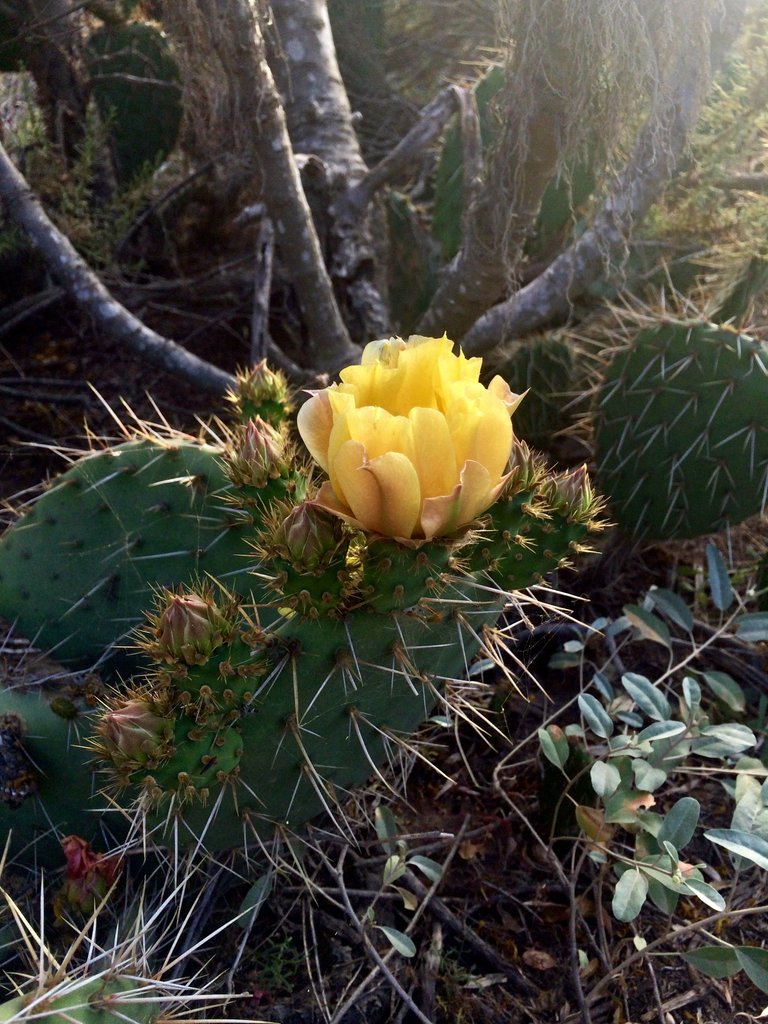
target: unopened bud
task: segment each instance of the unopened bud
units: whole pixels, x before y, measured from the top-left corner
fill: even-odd
[[[232,450],[226,457],[229,476],[237,486],[248,486],[263,487],[269,480],[279,478],[286,470],[286,443],[282,433],[260,417],[254,417],[235,436]]]
[[[118,768],[128,764],[133,767],[142,766],[161,757],[173,732],[172,722],[157,714],[149,702],[142,699],[133,698],[107,712],[101,720],[99,731],[103,739],[102,750]]]
[[[279,523],[273,533],[271,540],[282,557],[289,561],[300,571],[311,571],[322,566],[337,549],[343,536],[343,527],[339,518],[327,512],[310,501],[306,501],[294,507],[288,515]]]
[[[278,426],[283,423],[291,409],[289,388],[285,378],[280,372],[271,370],[267,365],[265,359],[254,366],[237,374],[237,391],[228,395],[228,399],[235,405],[242,422],[257,416],[274,426]]]
[[[62,887],[54,901],[55,911],[60,918],[67,909],[73,909],[85,914],[90,914],[101,901],[115,882],[121,870],[121,862],[119,857],[106,855],[93,851],[89,842],[77,835],[70,835],[61,840],[61,844],[66,860],[66,866]]]
[[[188,665],[204,664],[212,652],[224,642],[229,631],[229,625],[226,618],[210,598],[196,593],[165,593],[165,607],[149,620],[153,626],[154,642],[150,641],[144,646],[150,654],[158,660],[170,662],[182,660]]]

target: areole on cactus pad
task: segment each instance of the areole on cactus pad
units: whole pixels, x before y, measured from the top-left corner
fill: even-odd
[[[598,524],[599,508],[583,470],[554,475],[512,435],[509,415],[517,399],[499,382],[486,389],[478,383],[479,362],[453,355],[448,339],[391,339],[368,347],[362,365],[342,371],[342,383],[314,396],[298,424],[310,447],[332,471],[331,480],[306,500],[295,481],[308,475],[283,430],[250,425],[232,434],[220,456],[227,504],[239,517],[243,538],[232,558],[237,588],[224,570],[195,585],[164,585],[138,642],[153,667],[114,687],[95,709],[70,701],[65,708],[36,693],[9,693],[7,712],[14,715],[32,766],[56,748],[67,769],[40,775],[28,798],[0,808],[0,824],[13,826],[19,846],[54,828],[92,840],[102,820],[131,823],[133,836],[150,829],[159,841],[219,849],[262,841],[280,830],[295,831],[323,810],[344,828],[343,806],[353,789],[388,764],[395,766],[414,729],[439,705],[451,716],[456,692],[466,688],[470,662],[480,649],[493,653],[495,625],[513,590],[528,587],[569,558]],[[426,466],[417,447],[432,436],[440,438],[439,456],[451,470]],[[78,808],[61,790],[64,786],[84,795]],[[410,510],[406,518],[388,506],[400,500]],[[388,394],[388,408],[365,404]]]

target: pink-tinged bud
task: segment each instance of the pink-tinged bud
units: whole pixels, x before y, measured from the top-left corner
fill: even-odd
[[[165,592],[165,605],[157,615],[150,617],[154,639],[145,644],[145,649],[158,660],[169,662],[182,660],[189,665],[204,664],[212,652],[224,642],[230,630],[228,621],[210,597],[194,593],[179,593]]]
[[[156,761],[162,757],[173,734],[173,726],[169,720],[157,714],[148,701],[134,698],[117,707],[113,708],[103,716],[99,728],[104,743],[100,749],[118,768],[128,764],[132,769]]]
[[[65,873],[61,889],[54,900],[57,915],[62,917],[64,909],[74,909],[89,915],[114,884],[121,871],[121,858],[116,856],[108,856],[93,851],[89,842],[76,835],[68,835],[61,842],[66,861]]]
[[[294,507],[291,511],[277,526],[270,539],[281,556],[292,563],[298,571],[311,571],[323,566],[337,549],[343,537],[343,527],[339,519],[310,501],[306,501]]]
[[[287,471],[286,442],[282,433],[258,416],[251,419],[238,433],[234,435],[232,449],[226,458],[228,473],[233,482],[238,486],[263,487],[271,479],[277,479]]]

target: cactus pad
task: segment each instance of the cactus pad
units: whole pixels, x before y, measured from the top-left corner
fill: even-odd
[[[596,453],[599,486],[609,496],[611,513],[623,528],[637,535],[657,539],[691,537],[721,530],[763,510],[768,494],[768,349],[764,343],[734,331],[702,323],[688,324],[672,322],[641,332],[629,346],[616,352],[596,395]]]

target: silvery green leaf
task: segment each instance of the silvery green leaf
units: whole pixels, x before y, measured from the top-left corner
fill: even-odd
[[[564,670],[572,668],[577,668],[581,664],[581,660],[580,656],[563,652],[557,652],[548,660],[548,667],[554,670]]]
[[[579,640],[570,640],[565,642],[563,646],[564,651],[568,653],[580,653],[584,648],[584,643]]]
[[[683,797],[676,802],[665,815],[657,838],[662,842],[669,841],[678,850],[683,849],[694,835],[700,817],[700,803],[692,797]]]
[[[635,673],[625,673],[621,678],[622,685],[637,706],[650,718],[661,721],[670,719],[671,707],[665,695],[645,676]]]
[[[748,613],[738,616],[734,621],[737,636],[744,641],[753,642],[761,642],[768,641],[768,613],[762,612],[756,613]]]
[[[768,841],[762,838],[740,830],[728,829],[713,829],[705,832],[704,836],[712,842],[727,849],[732,853],[744,858],[753,864],[768,871]]]
[[[597,761],[591,766],[590,773],[590,777],[594,791],[600,797],[609,797],[615,792],[621,782],[621,776],[619,770],[612,764],[602,761]]]
[[[578,699],[579,708],[589,728],[597,735],[607,740],[613,732],[614,728],[612,720],[597,699],[589,694],[581,694]]]
[[[238,920],[243,927],[250,924],[255,920],[271,892],[274,873],[270,870],[258,877],[249,888],[239,908]]]
[[[674,623],[689,632],[693,629],[693,617],[687,604],[679,595],[669,590],[653,587],[649,593],[654,605]]]
[[[652,792],[664,783],[667,777],[667,773],[660,769],[654,767],[647,762],[641,759],[634,760],[632,764],[636,787],[643,792]]]
[[[736,804],[730,826],[734,830],[744,832],[768,840],[768,809],[762,799],[761,788],[755,779],[751,778],[748,780],[753,784],[743,794]],[[743,857],[734,856],[733,861],[737,870],[742,870],[747,866]]]
[[[651,877],[648,881],[649,885],[648,892],[649,897],[656,907],[664,913],[671,914],[675,911],[679,898],[679,894],[672,890],[661,884],[658,879]]]
[[[740,965],[755,986],[764,992],[768,993],[768,949],[752,946],[736,946],[735,951]]]
[[[727,567],[720,552],[711,542],[706,545],[706,552],[708,567],[709,586],[712,599],[715,606],[719,611],[724,612],[730,607],[734,600],[734,593],[731,586]]]
[[[416,953],[416,948],[413,942],[408,935],[396,929],[382,925],[373,926],[384,934],[394,949],[403,956],[409,958],[413,957]]]
[[[561,769],[565,766],[569,756],[570,750],[567,738],[561,730],[555,733],[551,729],[539,728],[537,734],[543,754],[552,764]]]
[[[655,722],[647,727],[637,734],[636,739],[637,743],[656,741],[680,735],[686,732],[687,726],[682,722],[671,720],[664,720],[666,721]]]
[[[639,913],[645,901],[648,891],[648,879],[639,869],[631,868],[623,873],[616,885],[612,902],[612,911],[617,920],[625,922],[633,920]]]
[[[738,973],[741,968],[741,964],[734,948],[729,946],[710,945],[686,952],[680,954],[689,964],[707,976],[718,979],[730,977]]]
[[[437,882],[442,878],[443,872],[443,868],[441,864],[425,856],[419,855],[414,855],[408,858],[408,865],[416,867],[432,882]]]
[[[631,629],[631,624],[625,616],[618,617],[606,627],[605,632],[607,636],[615,636],[630,629]]]
[[[703,673],[703,679],[712,693],[732,710],[736,712],[744,712],[746,705],[745,693],[740,686],[728,673],[716,671]]]
[[[384,885],[390,884],[402,877],[405,871],[405,864],[402,857],[398,854],[391,854],[386,861],[384,867],[382,879]]]
[[[696,715],[699,709],[701,700],[701,689],[697,681],[692,676],[686,676],[683,680],[683,698],[685,703],[692,715]]]
[[[727,724],[707,726],[701,729],[700,736],[692,740],[692,751],[700,756],[718,758],[730,757],[757,744],[757,739],[751,729],[744,725],[736,723],[725,723]]]
[[[719,892],[707,883],[699,879],[693,878],[686,878],[684,884],[687,890],[708,906],[717,911],[721,911],[725,909],[726,905],[726,901]]]
[[[599,672],[595,672],[592,678],[592,684],[595,688],[605,699],[609,701],[613,699],[615,695],[614,689],[608,678],[603,674]]]
[[[398,834],[398,827],[393,814],[389,807],[382,805],[376,807],[374,814],[374,822],[377,835],[386,853],[391,854],[395,853],[396,849],[395,839]]]
[[[657,643],[669,649],[671,645],[671,638],[669,629],[665,622],[651,612],[638,605],[630,604],[623,607],[624,614],[629,621],[638,631],[644,639]]]

